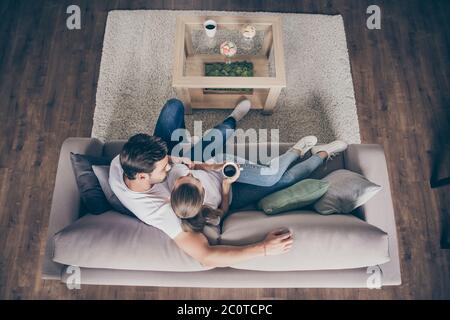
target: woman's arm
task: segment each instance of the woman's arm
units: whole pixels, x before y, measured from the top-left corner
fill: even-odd
[[[222,217],[226,215],[229,209],[229,204],[230,196],[231,184],[226,180],[228,179],[224,179],[222,183],[222,200],[219,208],[222,212]]]
[[[232,186],[233,183],[237,181],[240,175],[240,170],[238,170],[234,176],[230,178],[224,178],[222,182],[222,201],[220,207],[220,208],[223,212],[223,216],[224,215],[228,212],[229,208],[230,193]]]

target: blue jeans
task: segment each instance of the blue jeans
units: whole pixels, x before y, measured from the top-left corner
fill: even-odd
[[[183,103],[177,99],[169,99],[163,107],[158,118],[153,135],[162,138],[167,144],[169,155],[172,150],[183,138],[182,136],[178,141],[172,141],[172,133],[178,129],[185,129],[185,123],[184,116],[185,116]],[[191,148],[189,155],[183,154],[184,156],[188,156],[191,160],[200,161],[206,161],[210,158],[203,155],[203,150],[213,143],[219,143],[215,140],[216,136],[213,133],[220,133],[221,137],[221,141],[219,141],[225,151],[226,141],[234,131],[236,127],[236,119],[229,117],[214,127],[215,131],[211,131],[201,138],[202,139]],[[200,150],[200,152],[195,152],[195,150]]]
[[[258,201],[268,195],[288,187],[310,176],[312,172],[318,168],[323,163],[323,159],[319,155],[314,155],[307,159],[293,166],[282,175],[278,182],[271,186],[260,186],[239,182],[235,182],[232,186],[232,202],[230,208],[233,210],[238,209]],[[241,174],[246,170],[244,169]]]
[[[242,158],[228,154],[223,154],[223,159],[234,162],[239,164],[242,170],[238,179],[237,182],[254,185],[269,187],[275,185],[281,178],[290,165],[300,158],[299,153],[289,149],[287,152],[278,157],[273,159],[268,163],[263,165],[254,163]],[[221,160],[221,155],[215,159]]]
[[[279,157],[279,170],[272,175],[265,175],[264,182],[259,182],[261,179],[260,170],[265,166],[254,164],[248,162],[243,165],[244,169],[241,173],[240,180],[232,185],[233,197],[231,205],[231,209],[238,209],[261,199],[267,195],[288,187],[306,178],[323,163],[323,159],[315,155],[304,161],[292,166],[289,170],[285,171],[291,163],[298,159],[297,153],[289,151]],[[185,129],[184,112],[184,106],[181,101],[175,99],[171,99],[166,102],[161,111],[155,128],[154,135],[163,139],[168,146],[169,154],[172,150],[180,141],[172,141],[171,137],[173,132],[178,129]],[[236,128],[236,119],[229,117],[215,127],[221,134],[223,150],[225,150],[226,142]],[[211,144],[217,141],[211,139],[211,132],[207,134],[196,144],[191,149],[201,148],[202,151]],[[201,159],[195,158],[196,152],[191,152],[190,159],[198,161],[206,161],[210,158],[205,158],[202,153]],[[267,165],[270,167],[274,160]],[[263,185],[253,185],[258,183]]]

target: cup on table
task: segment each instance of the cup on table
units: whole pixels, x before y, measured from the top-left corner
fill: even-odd
[[[212,38],[215,36],[217,29],[217,23],[213,20],[208,20],[204,22],[204,29],[208,37]]]

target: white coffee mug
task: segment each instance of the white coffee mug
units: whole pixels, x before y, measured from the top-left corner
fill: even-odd
[[[204,29],[208,37],[212,38],[215,36],[217,29],[217,23],[213,20],[208,20],[204,22]]]
[[[236,164],[237,163],[231,162],[226,162],[222,168],[222,173],[225,178],[231,178],[235,176],[236,176],[237,173],[243,169]]]

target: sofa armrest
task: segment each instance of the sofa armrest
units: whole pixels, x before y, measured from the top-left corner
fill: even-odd
[[[62,145],[59,158],[53,194],[47,234],[47,240],[42,271],[42,279],[60,279],[62,267],[63,265],[53,262],[53,235],[76,220],[79,214],[80,198],[70,158],[70,152],[90,155],[95,156],[102,156],[103,144],[100,140],[93,138],[67,138]]]
[[[365,221],[385,231],[389,236],[389,252],[391,260],[387,263],[380,266],[383,274],[383,284],[396,285],[401,284],[400,264],[399,257],[395,217],[386,160],[383,148],[380,145],[366,144],[360,145],[350,145],[346,151],[344,157],[345,168],[363,175],[369,180],[381,186],[382,190],[363,206],[361,211]]]

